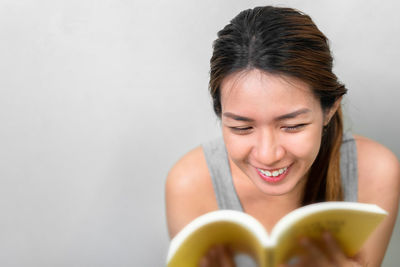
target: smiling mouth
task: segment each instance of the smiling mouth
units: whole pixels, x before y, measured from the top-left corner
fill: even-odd
[[[280,182],[282,180],[286,177],[290,167],[289,165],[288,167],[286,167],[278,169],[271,171],[265,170],[258,168],[256,168],[257,172],[262,179],[267,182],[274,183]]]
[[[286,172],[288,168],[289,167],[286,167],[272,171],[263,170],[258,168],[256,169],[263,174],[268,177],[276,177]]]

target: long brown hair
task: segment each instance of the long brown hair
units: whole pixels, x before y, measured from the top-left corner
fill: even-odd
[[[221,102],[220,87],[222,80],[230,74],[245,70],[257,69],[274,74],[282,74],[300,79],[308,84],[311,88],[313,93],[320,101],[323,111],[328,111],[341,96],[345,94],[347,90],[344,85],[339,82],[336,76],[332,71],[333,60],[326,37],[316,26],[309,16],[295,9],[267,6],[242,11],[235,18],[218,33],[218,37],[213,44],[213,53],[210,63],[211,67],[209,87],[213,102],[213,108],[218,117],[221,117]],[[310,169],[302,203],[303,205],[320,201],[343,200],[340,172],[340,148],[342,140],[343,125],[341,108],[339,108],[323,131],[320,150]]]

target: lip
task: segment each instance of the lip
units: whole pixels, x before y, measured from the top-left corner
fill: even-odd
[[[255,168],[259,176],[265,181],[271,183],[277,183],[283,180],[288,174],[288,173],[290,170],[291,165],[290,164],[287,168],[287,170],[283,173],[279,175],[274,177],[272,176],[267,176],[260,172],[258,168]],[[277,170],[279,169],[274,169]]]

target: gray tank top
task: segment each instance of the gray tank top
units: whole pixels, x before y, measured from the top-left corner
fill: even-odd
[[[209,172],[210,173],[219,209],[229,209],[243,211],[243,209],[233,183],[226,149],[222,137],[221,137],[202,145]],[[358,186],[357,153],[355,141],[351,133],[344,133],[340,153],[340,164],[341,178],[344,196],[344,201],[357,202]]]

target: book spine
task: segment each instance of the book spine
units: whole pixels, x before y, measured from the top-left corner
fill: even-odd
[[[274,249],[272,248],[268,250],[267,260],[268,264],[268,267],[275,267],[274,264],[275,266],[274,261]]]

